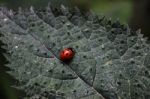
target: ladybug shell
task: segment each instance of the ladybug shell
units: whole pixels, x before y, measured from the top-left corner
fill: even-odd
[[[60,60],[64,62],[69,61],[73,58],[75,53],[74,52],[72,49],[73,48],[67,48],[63,50],[60,52]]]

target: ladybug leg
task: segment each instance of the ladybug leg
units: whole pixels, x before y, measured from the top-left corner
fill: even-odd
[[[60,63],[64,64],[65,63],[60,60]]]

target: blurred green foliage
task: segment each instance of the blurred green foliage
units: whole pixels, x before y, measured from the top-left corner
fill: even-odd
[[[98,2],[98,0],[92,4],[92,6],[93,4],[92,9],[99,14],[102,14],[106,16],[107,17],[112,18],[112,20],[120,19],[118,20],[122,21],[120,22],[127,23],[132,13],[132,4],[131,0],[99,0]]]

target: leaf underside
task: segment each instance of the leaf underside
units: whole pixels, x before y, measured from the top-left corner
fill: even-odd
[[[9,62],[7,66],[12,69],[8,73],[14,77],[19,81],[19,85],[15,85],[16,88],[24,90],[26,93],[26,97],[23,99],[150,99],[150,47],[146,40],[141,33],[137,31],[136,33],[130,30],[128,26],[120,24],[119,21],[112,22],[112,21],[104,17],[100,17],[91,12],[81,13],[79,9],[75,8],[71,10],[63,6],[59,9],[52,10],[49,5],[45,10],[33,9],[33,7],[27,10],[22,10],[20,7],[18,11],[13,11],[3,7],[0,8],[0,33],[3,35],[0,39],[2,41],[7,45],[3,47],[7,50],[8,54],[4,54]],[[59,58],[59,53],[62,49],[72,47],[75,51],[75,56],[72,61],[68,64],[63,63]]]

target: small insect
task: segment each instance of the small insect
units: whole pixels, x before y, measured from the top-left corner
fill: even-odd
[[[67,48],[63,49],[60,53],[60,60],[64,62],[70,62],[73,58],[75,54],[75,53],[72,48]]]

